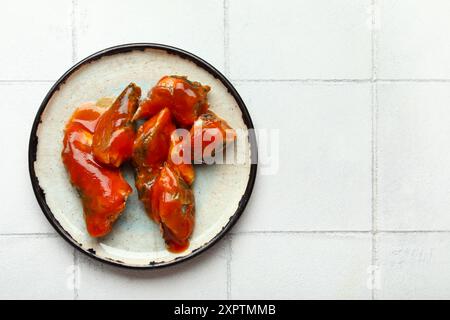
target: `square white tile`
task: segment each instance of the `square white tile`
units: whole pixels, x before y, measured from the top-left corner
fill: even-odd
[[[449,168],[450,158],[450,83],[385,83],[378,84],[377,151],[377,223],[379,230],[450,230],[450,199],[449,195],[450,185],[450,172]]]
[[[370,287],[371,241],[370,235],[304,234],[244,234],[233,235],[232,242],[231,277],[231,299],[370,299],[371,295]]]
[[[314,1],[302,0],[287,0],[276,4],[270,1],[246,0],[229,0],[229,35],[230,71],[232,79],[301,79],[367,78],[371,78],[371,13],[370,0],[356,0],[334,1],[318,0]]]
[[[182,0],[153,2],[142,0],[117,1],[113,4],[108,0],[79,0],[76,9],[76,44],[77,58],[81,59],[99,50],[116,45],[135,42],[145,42],[160,43],[182,48],[201,57],[222,71],[224,63],[224,13],[222,0],[199,0],[192,2]]]
[[[2,49],[0,53],[0,80],[46,80],[59,78],[72,63],[71,13],[72,5],[72,0],[61,0],[57,1],[51,0],[34,1],[14,0],[3,4],[0,13],[0,37],[2,41]]]
[[[258,146],[259,152],[258,175],[252,197],[246,211],[235,229],[241,231],[267,230],[272,231],[307,230],[371,230],[371,199],[372,195],[371,174],[371,90],[370,84],[308,84],[277,82],[269,82],[246,83],[240,82],[237,87],[247,105],[257,130],[279,129],[279,140],[275,137],[270,141],[273,147],[279,141],[279,149],[272,149],[260,139]]]
[[[450,43],[448,34],[449,22],[450,2],[446,0],[433,0],[424,2],[419,0],[377,0],[377,22],[378,28],[376,38],[377,74],[378,78],[419,78],[423,79],[438,78],[450,78]]]
[[[217,299],[227,299],[227,279],[228,243],[226,239],[222,240],[200,256],[179,265],[157,270],[126,270],[106,265],[79,254],[80,266],[80,272],[78,296],[79,299],[163,299],[192,299],[196,300]]]
[[[376,278],[380,286],[375,291],[375,299],[450,299],[450,274],[447,269],[450,263],[450,233],[387,234],[382,233],[376,236],[377,250],[377,263],[379,267]]]
[[[33,237],[29,236],[25,237],[21,236],[7,237],[0,236],[0,261],[2,262],[0,268],[0,299],[73,299],[74,295],[74,283],[75,272],[73,254],[73,248],[67,244],[60,237]]]
[[[2,202],[2,222],[0,226],[0,233],[25,233],[54,232],[41,210],[34,195],[28,170],[28,154],[29,138],[33,121],[40,105],[51,84],[0,84],[0,93],[2,100],[0,107],[0,112],[6,116],[0,129],[0,150],[7,151],[7,156],[0,157],[0,165],[3,170],[0,182],[0,189],[3,193]]]

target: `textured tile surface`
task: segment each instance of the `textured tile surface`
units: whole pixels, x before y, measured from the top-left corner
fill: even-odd
[[[8,150],[8,155],[0,157],[0,166],[4,169],[0,181],[0,190],[8,195],[2,198],[2,222],[0,226],[0,233],[52,232],[52,229],[39,207],[32,191],[28,169],[28,146],[31,127],[40,104],[51,84],[28,84],[0,84],[0,94],[2,98],[2,104],[0,104],[0,113],[8,115],[0,128],[0,150]]]
[[[80,276],[79,299],[86,299],[201,299],[227,299],[227,265],[228,241],[222,241],[200,257],[180,265],[158,270],[147,270],[129,271],[103,265],[91,259],[80,256]]]
[[[425,79],[450,78],[450,43],[448,35],[449,22],[447,17],[450,10],[450,2],[445,0],[433,0],[425,2],[418,0],[376,0],[379,5],[377,23],[377,74],[379,78],[390,78]]]
[[[371,27],[370,0],[319,1],[293,0],[287,0],[275,5],[270,1],[246,0],[248,1],[229,0],[229,32],[230,66],[231,77],[235,79],[285,79],[300,78],[304,79],[313,78],[323,79],[350,78],[370,78],[371,72]]]
[[[450,299],[450,275],[448,271],[448,267],[450,263],[450,233],[435,233],[433,234],[381,234],[377,236],[378,249],[377,251],[379,270],[379,286],[375,296],[378,299]]]
[[[131,298],[178,299],[249,298],[372,298],[450,298],[449,253],[450,231],[450,157],[450,108],[450,80],[449,2],[445,0],[339,0],[285,0],[281,2],[248,0],[211,0],[151,2],[142,0],[118,1],[92,0],[29,1],[20,0],[4,2],[0,14],[0,30],[3,46],[0,56],[0,110],[4,116],[0,132],[0,148],[8,155],[0,157],[3,170],[0,186],[3,216],[0,229],[0,298]],[[51,84],[39,80],[56,80],[76,60],[110,46],[132,42],[159,42],[183,48],[200,56],[236,81],[237,87],[247,104],[256,127],[278,130],[280,154],[267,164],[261,156],[255,189],[246,212],[233,231],[231,252],[226,241],[188,263],[156,272],[130,272],[106,266],[79,255],[74,266],[73,249],[57,236],[36,234],[54,232],[39,209],[29,182],[27,163],[28,138],[35,113]],[[372,218],[378,229],[395,231],[378,233],[372,248]],[[371,76],[395,81],[377,81],[375,95],[371,97]],[[372,105],[376,101],[376,131],[372,131]],[[260,156],[266,152],[260,138]],[[372,156],[375,160],[372,181]],[[340,231],[326,234],[322,230]],[[345,233],[350,230],[367,232]],[[370,266],[374,257],[377,265]],[[376,291],[369,290],[372,282]]]
[[[113,5],[109,0],[79,0],[77,9],[76,22],[76,33],[77,55],[78,59],[82,58],[104,48],[125,43],[142,42],[160,43],[183,48],[201,57],[218,68],[223,70],[224,58],[224,20],[223,2],[219,0],[199,0],[192,2],[180,0],[151,3],[145,0],[115,1]]]
[[[233,236],[232,245],[231,276],[231,298],[236,299],[325,299],[333,298],[350,299],[370,299],[371,292],[367,286],[370,274],[371,253],[370,255],[371,241],[370,236],[358,235],[306,234],[249,234]]]
[[[32,1],[17,0],[4,3],[0,12],[0,37],[2,41],[2,49],[0,53],[0,80],[51,80],[59,78],[70,65],[72,61],[71,30],[71,20],[72,0],[62,0],[56,1],[52,0]]]
[[[277,82],[275,83],[239,83],[237,87],[247,104],[255,123],[255,127],[260,130],[279,130],[279,157],[275,149],[270,149],[277,142],[274,137],[271,145],[261,140],[259,144],[259,173],[254,194],[247,211],[238,226],[238,230],[369,230],[371,226],[371,104],[370,84],[327,84],[315,85]]]
[[[378,150],[377,154],[378,160],[378,194],[377,198],[378,218],[378,227],[382,230],[450,230],[450,199],[448,190],[450,189],[450,172],[449,168],[450,158],[450,83],[391,83],[378,85]]]
[[[20,236],[10,237],[6,237],[0,236],[0,261],[2,262],[0,268],[0,299],[72,299],[74,296],[74,276],[73,249],[61,239],[56,237],[24,237]]]

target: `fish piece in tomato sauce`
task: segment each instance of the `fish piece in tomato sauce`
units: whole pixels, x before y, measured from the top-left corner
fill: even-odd
[[[133,116],[139,106],[139,102],[141,95],[141,89],[132,82],[123,91],[106,112],[99,119],[94,132],[92,149],[96,159],[103,164],[118,167],[124,162],[131,158],[133,145],[135,137],[134,127],[132,121]]]
[[[211,88],[198,82],[188,80],[185,76],[174,76],[165,76],[149,91],[147,99],[142,102],[134,116],[134,120],[145,119],[155,115],[165,107],[169,108],[173,116],[174,121],[181,127],[190,128],[199,115],[205,112],[208,108],[207,95]]]
[[[153,187],[156,180],[159,175],[161,169],[161,165],[152,166],[136,168],[135,173],[135,184],[138,194],[138,196],[143,205],[148,216],[155,222],[159,222],[159,217],[154,215],[154,211],[152,209],[152,204],[151,200]]]
[[[147,213],[154,221],[158,222],[159,218],[153,214],[151,203],[152,188],[163,164],[167,159],[170,146],[170,137],[175,128],[171,118],[171,114],[168,108],[165,108],[156,115],[147,121],[139,128],[135,142],[134,141],[132,162],[135,169],[135,182],[138,192],[139,198],[143,203]]]
[[[188,134],[182,134],[177,131],[174,131],[171,136],[171,141],[168,158],[168,162],[182,177],[186,183],[190,186],[192,185],[195,179],[195,171],[191,161],[191,144],[190,135],[189,131],[182,131]]]
[[[211,111],[209,110],[200,116],[194,123],[190,131],[192,152],[191,152],[193,163],[201,163],[210,158],[214,157],[215,153],[224,149],[228,144],[233,143],[236,139],[236,131],[224,120]]]
[[[76,110],[67,124],[65,129],[65,133],[63,143],[62,159],[70,178],[71,182],[78,191],[81,198],[86,225],[88,233],[93,237],[101,237],[107,235],[112,229],[113,224],[117,220],[124,209],[128,195],[132,192],[132,189],[123,177],[118,169],[101,165],[94,157],[92,151],[93,133],[99,119],[108,108],[100,107],[94,103],[85,103]]]
[[[189,239],[193,232],[195,220],[195,205],[194,194],[192,190],[177,171],[170,164],[165,163],[153,187],[152,202],[152,207],[158,217],[162,234],[167,246],[168,250],[172,252],[181,252],[187,249],[189,245]]]

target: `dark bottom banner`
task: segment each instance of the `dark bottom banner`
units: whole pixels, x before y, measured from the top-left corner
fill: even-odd
[[[183,301],[99,301],[38,301],[4,301],[0,302],[3,312],[7,312],[8,307],[17,316],[32,311],[33,316],[40,314],[47,317],[55,316],[59,318],[67,316],[96,317],[103,319],[116,318],[130,319],[144,316],[158,320],[166,319],[291,319],[330,316],[334,317],[338,316],[353,317],[386,316],[386,307],[390,307],[389,314],[396,313],[403,315],[412,314],[418,317],[422,312],[426,314],[431,310],[435,311],[448,306],[448,301],[306,301],[286,300],[282,301],[258,300],[235,301],[231,300],[217,301],[212,300],[202,301],[197,300]]]

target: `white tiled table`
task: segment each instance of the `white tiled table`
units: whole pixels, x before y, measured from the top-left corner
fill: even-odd
[[[44,0],[39,1],[9,0],[3,4],[0,13],[0,89],[3,124],[0,128],[1,205],[0,242],[0,298],[163,298],[350,298],[354,299],[409,298],[450,298],[450,35],[450,2],[446,0],[297,0],[269,1],[247,0],[140,1]],[[187,263],[159,271],[141,272],[124,271],[93,261],[78,253],[55,233],[43,216],[32,193],[27,170],[28,136],[36,110],[51,85],[69,66],[99,49],[127,42],[158,42],[180,47],[197,54],[213,64],[232,80],[246,102],[257,128],[280,129],[279,169],[276,175],[259,175],[252,198],[243,217],[229,235],[210,251]]]

